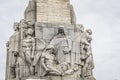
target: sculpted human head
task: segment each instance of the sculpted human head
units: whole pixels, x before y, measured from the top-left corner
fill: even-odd
[[[26,36],[29,35],[31,35],[32,36],[34,32],[33,29],[29,28],[28,29],[26,32]]]
[[[54,46],[52,45],[48,45],[50,46],[47,46],[46,50],[50,52],[51,53],[56,54],[54,53],[55,51]]]
[[[32,28],[34,26],[35,22],[34,20],[28,20],[30,21],[26,21],[28,25],[29,28]]]
[[[25,19],[22,19],[20,22],[20,26],[23,28],[28,28],[27,25],[27,23]]]
[[[84,26],[82,24],[78,24],[76,27],[77,30],[75,31],[80,32],[84,32]]]
[[[13,27],[14,31],[20,30],[19,29],[19,23],[17,22],[15,22]]]
[[[87,29],[86,32],[90,35],[92,35],[92,30],[91,29]]]
[[[58,33],[61,34],[65,34],[64,30],[64,26],[60,26],[58,29]]]

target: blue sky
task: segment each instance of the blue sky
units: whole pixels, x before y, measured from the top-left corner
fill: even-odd
[[[120,80],[120,57],[120,16],[120,4],[119,6],[120,1],[118,0],[71,0],[71,5],[72,3],[76,14],[77,19],[77,23],[83,24],[85,28],[91,28],[93,31],[93,39],[92,46],[94,58],[95,65],[94,74],[97,80]],[[5,73],[6,57],[6,47],[5,45],[8,39],[13,33],[13,23],[18,21],[23,18],[25,8],[27,5],[29,0],[0,0],[0,80],[4,80]]]

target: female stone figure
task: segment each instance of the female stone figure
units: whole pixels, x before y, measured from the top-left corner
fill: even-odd
[[[35,66],[33,66],[34,57],[35,53],[35,40],[32,36],[33,34],[33,30],[31,28],[27,28],[29,29],[27,30],[25,38],[22,42],[23,52],[25,61],[28,66],[31,76],[32,75],[36,74],[35,73],[34,71],[35,67],[34,69]]]

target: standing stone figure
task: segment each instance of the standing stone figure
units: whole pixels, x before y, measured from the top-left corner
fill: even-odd
[[[87,29],[83,37],[81,38],[84,40],[81,40],[82,48],[81,46],[82,50],[81,48],[82,52],[81,50],[82,54],[81,52],[82,56],[81,58],[84,63],[83,68],[83,76],[85,79],[86,80],[95,80],[95,78],[93,76],[92,71],[94,68],[93,58],[91,46],[92,36],[91,38],[92,33],[91,29]]]
[[[58,30],[58,32],[51,41],[50,44],[51,45],[55,46],[56,50],[57,48],[57,52],[56,56],[57,54],[57,59],[59,63],[64,63],[65,62],[69,64],[70,64],[70,59],[71,47],[72,43],[70,37],[69,37],[65,34],[64,29],[63,27],[59,27]]]
[[[23,18],[20,22],[21,35],[21,39],[24,39],[26,35],[26,30],[27,32],[28,28],[34,29],[34,25],[35,23],[31,20],[28,21],[24,19]]]
[[[31,28],[27,28],[29,29],[27,30],[25,38],[22,42],[23,44],[22,43],[24,57],[27,65],[28,65],[29,71],[30,69],[30,74],[33,75],[35,74],[34,70],[35,68],[34,67],[36,66],[33,65],[35,50],[35,40],[32,36],[33,34],[33,30]]]
[[[75,29],[75,32],[73,41],[72,45],[73,43],[72,48],[71,58],[72,60],[71,59],[73,67],[75,65],[81,66],[79,65],[81,65],[81,61],[80,56],[81,58],[80,51],[80,46],[81,48],[80,43],[82,36],[81,38],[82,33],[83,35],[84,29],[83,25],[79,24],[81,25],[77,25]]]
[[[19,51],[19,23],[15,22],[13,28],[15,32],[14,33],[10,38],[9,45],[9,49],[10,55],[9,56],[10,58],[9,59],[13,62],[10,62],[10,66],[9,64],[10,67],[10,71],[11,75],[10,77],[12,78],[16,78],[15,71],[15,66],[16,60],[14,56],[16,54],[14,52],[18,53]]]
[[[12,40],[14,43],[13,47],[14,47],[13,51],[19,52],[19,38],[20,40],[19,35],[19,23],[15,22],[13,27],[15,32],[12,37],[13,37]]]

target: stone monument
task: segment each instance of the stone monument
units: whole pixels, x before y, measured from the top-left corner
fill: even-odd
[[[71,5],[69,0],[30,0],[24,14],[24,19],[21,19],[20,22],[15,22],[13,27],[15,32],[14,33],[10,38],[6,45],[7,49],[7,55],[6,76],[6,80],[95,80],[92,70],[94,69],[94,66],[93,57],[91,45],[92,37],[91,38],[92,33],[91,29],[84,30],[84,28],[82,24],[76,24],[76,19],[74,11],[72,5]]]

